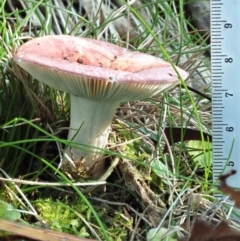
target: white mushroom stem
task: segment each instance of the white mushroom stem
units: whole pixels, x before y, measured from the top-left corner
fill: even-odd
[[[113,117],[118,106],[119,106],[119,102],[107,102],[95,101],[83,98],[77,97],[71,94],[71,106],[70,127],[68,136],[68,140],[73,140],[73,142],[70,146],[66,148],[65,153],[72,159],[74,163],[82,162],[85,169],[87,170],[94,166],[96,163],[102,159],[102,155],[101,151],[93,147],[104,148],[107,142],[109,133],[109,129],[111,125]],[[103,165],[100,163],[98,163],[98,170]]]

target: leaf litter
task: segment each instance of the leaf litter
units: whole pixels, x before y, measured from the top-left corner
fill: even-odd
[[[187,237],[179,238],[178,241],[235,241],[240,240],[240,231],[238,231],[230,227],[228,223],[226,221],[222,221],[218,224],[217,225],[212,222],[197,218],[194,223],[190,234],[190,237]],[[232,188],[226,183],[226,179],[231,176],[235,174],[236,174],[236,170],[232,170],[226,174],[220,176],[219,179],[220,183],[219,188],[224,194],[229,195],[229,196],[234,202],[234,206],[238,208],[240,208],[240,191],[236,190]]]

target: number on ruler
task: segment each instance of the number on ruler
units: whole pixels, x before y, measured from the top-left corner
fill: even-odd
[[[224,26],[226,28],[232,28],[232,24],[230,23],[225,23]]]
[[[225,63],[232,63],[233,61],[233,59],[231,58],[225,58]]]
[[[228,166],[234,166],[234,162],[233,161],[229,161],[227,165]]]
[[[225,95],[225,97],[233,96],[234,95],[226,92]]]
[[[226,127],[226,131],[230,132],[234,131],[234,128],[232,127]]]

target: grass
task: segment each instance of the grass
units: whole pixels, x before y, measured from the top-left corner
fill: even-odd
[[[189,32],[190,23],[184,14],[183,1],[150,1],[129,2],[119,1],[119,5],[109,8],[108,2],[95,1],[93,9],[89,3],[70,3],[66,5],[59,1],[53,5],[51,0],[23,0],[21,4],[12,9],[8,1],[1,1],[0,6],[0,131],[0,159],[1,167],[8,177],[31,181],[31,185],[25,183],[19,184],[21,189],[14,189],[11,183],[5,181],[0,193],[1,200],[12,203],[16,208],[27,211],[27,206],[20,201],[25,197],[35,210],[35,219],[47,222],[50,228],[84,237],[89,237],[100,240],[145,240],[150,228],[165,226],[170,230],[177,226],[176,232],[181,232],[180,223],[195,213],[204,214],[211,207],[213,200],[212,195],[214,188],[211,182],[212,172],[207,148],[203,144],[200,148],[205,157],[204,162],[195,161],[197,155],[192,154],[185,139],[187,128],[198,130],[203,140],[203,132],[211,134],[210,100],[189,90],[187,85],[191,85],[207,95],[210,95],[209,81],[210,75],[210,60],[203,55],[209,48],[204,38],[196,31]],[[107,40],[116,44],[160,57],[179,66],[190,73],[190,78],[182,84],[183,88],[177,87],[162,94],[146,100],[122,104],[114,118],[108,144],[104,152],[107,157],[108,169],[103,181],[107,181],[106,190],[92,190],[90,195],[91,187],[79,187],[64,173],[57,169],[64,146],[68,144],[66,139],[69,122],[69,99],[68,95],[43,85],[16,66],[12,60],[15,51],[22,43],[34,37],[43,36],[49,34],[68,34]],[[166,126],[170,128],[172,136],[176,136],[176,129],[180,130],[177,143],[171,143],[171,138],[166,138],[164,130]],[[22,212],[22,219],[26,221],[28,217]],[[12,193],[22,196],[19,201]],[[47,183],[45,185],[38,185],[39,180]],[[59,183],[66,184],[66,186],[54,186]],[[161,207],[160,202],[166,203],[166,207]],[[157,215],[153,216],[153,206]],[[28,222],[36,225],[36,220]],[[162,152],[165,145],[167,152]],[[88,180],[78,180],[84,183]]]

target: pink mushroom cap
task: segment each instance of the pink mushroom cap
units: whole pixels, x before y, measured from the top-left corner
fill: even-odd
[[[184,71],[176,66],[177,74],[171,64],[156,57],[146,54],[126,49],[107,42],[87,38],[64,35],[57,35],[55,36],[47,36],[34,39],[22,45],[18,50],[14,58],[18,65],[30,73],[33,77],[46,84],[59,90],[64,91],[79,97],[100,101],[116,101],[121,102],[142,99],[156,94],[170,87],[174,86],[180,82],[178,73],[184,80],[189,75]]]

